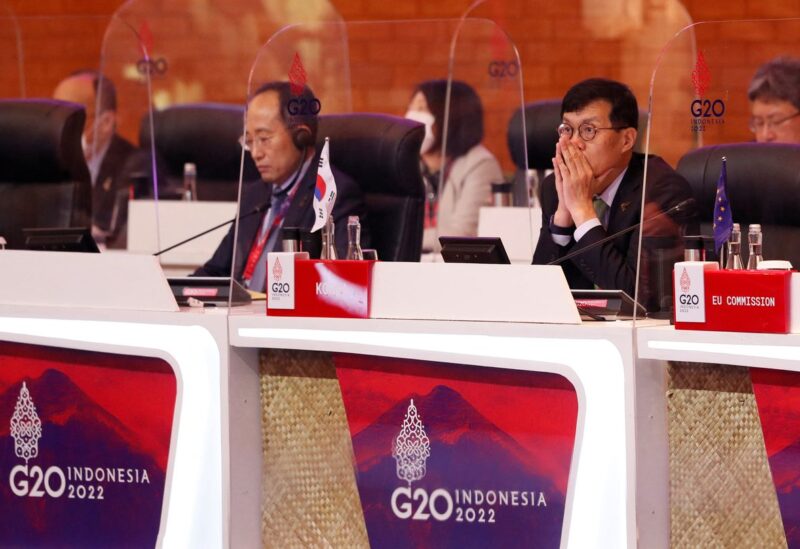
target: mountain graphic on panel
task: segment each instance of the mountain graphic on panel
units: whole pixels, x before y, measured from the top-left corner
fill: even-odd
[[[37,474],[29,472],[38,466],[55,492],[62,485],[57,474],[47,472],[54,466],[64,474],[64,492],[56,497],[46,493],[40,497],[14,494],[9,478],[15,466],[26,465],[26,461],[15,455],[15,439],[12,435],[12,418],[20,398],[22,382],[0,393],[0,538],[0,546],[110,547],[115,546],[153,547],[156,542],[160,521],[166,471],[158,463],[167,463],[163,456],[148,455],[127,427],[88,396],[61,371],[49,368],[37,378],[24,380],[25,389],[41,423],[38,453],[27,461],[30,478],[17,471],[14,485],[28,492],[34,492]],[[44,491],[46,483],[41,483],[37,489]],[[101,469],[102,482],[96,477]]]
[[[545,475],[528,452],[508,434],[492,423],[456,391],[444,385],[438,385],[425,395],[414,394],[395,405],[353,437],[357,480],[371,547],[505,547],[559,547],[560,543],[566,494],[555,486],[567,484],[565,478],[559,483]],[[446,520],[404,520],[397,517],[390,504],[396,488],[410,486],[411,490],[424,489],[429,497],[437,489],[446,489],[456,501],[453,507],[461,509],[461,521],[458,509]],[[404,426],[409,427],[410,399],[415,407],[411,418],[420,422],[416,429],[429,439],[429,455],[425,461],[424,476],[410,482],[399,477],[393,450]],[[518,494],[517,505],[486,505],[476,505],[476,498],[485,499],[488,493]],[[526,501],[540,502],[539,506],[522,504],[521,492],[526,492]],[[480,522],[478,508],[482,508],[484,522]],[[472,499],[464,504],[465,490]],[[475,516],[464,514],[470,506]],[[416,509],[420,500],[410,504]],[[490,508],[494,522],[489,522]],[[418,450],[413,455],[425,455]]]
[[[776,492],[788,545],[788,547],[800,549],[800,440],[796,440],[769,458],[769,463],[776,488]]]

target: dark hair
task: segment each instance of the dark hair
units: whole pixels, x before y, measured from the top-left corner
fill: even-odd
[[[456,158],[465,154],[473,147],[481,142],[484,136],[483,123],[483,110],[480,98],[472,87],[462,81],[452,81],[450,100],[450,112],[446,150],[446,155],[450,158]],[[435,120],[433,131],[435,140],[432,150],[441,151],[447,89],[447,79],[423,81],[416,87],[412,95],[421,92],[425,98],[429,109]]]
[[[317,103],[317,99],[310,87],[303,85],[302,90],[297,94],[293,89],[294,85],[287,81],[272,81],[264,84],[258,87],[249,97],[248,103],[257,96],[270,91],[277,93],[280,105],[280,111],[283,123],[290,130],[298,126],[304,125],[308,127],[311,132],[311,139],[312,143],[316,141],[318,122],[317,114],[312,114],[313,105]],[[300,114],[290,114],[289,103],[292,99],[298,99],[301,104],[307,107],[300,110]]]
[[[112,81],[107,77],[96,70],[90,69],[81,69],[70,74],[69,77],[76,77],[83,76],[91,78],[96,102],[99,107],[97,115],[107,111],[117,112],[117,96],[116,89]]]
[[[638,130],[638,123],[639,117],[638,106],[635,96],[628,86],[619,82],[607,79],[597,78],[591,78],[580,82],[572,86],[565,95],[562,101],[561,116],[566,112],[577,112],[584,108],[594,101],[601,100],[607,101],[611,105],[610,122],[615,128],[623,128],[630,127]]]
[[[760,66],[753,77],[748,90],[748,97],[751,102],[757,99],[768,100],[781,100],[791,102],[796,108],[800,109],[800,59],[789,57],[778,57]]]

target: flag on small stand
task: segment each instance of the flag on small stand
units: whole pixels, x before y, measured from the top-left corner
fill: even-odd
[[[718,254],[723,245],[729,240],[733,226],[733,219],[726,188],[727,184],[726,158],[723,156],[722,161],[721,170],[717,185],[713,218],[713,232],[715,243],[715,249]]]
[[[314,232],[325,226],[327,221],[331,214],[335,203],[337,192],[335,180],[330,166],[329,155],[329,140],[327,136],[320,156],[314,194],[313,207],[315,214],[315,221],[311,232]]]

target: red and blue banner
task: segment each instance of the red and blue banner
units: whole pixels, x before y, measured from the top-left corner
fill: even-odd
[[[360,355],[336,355],[336,367],[353,444],[357,483],[371,547],[560,547],[578,411],[577,396],[573,385],[561,375]]]
[[[174,373],[169,363],[157,358],[128,356],[4,342],[0,342],[0,510],[0,547],[155,547],[161,521],[177,387]]]
[[[788,371],[750,368],[751,377],[759,413],[765,445],[787,541],[788,548],[800,548],[800,373]]]

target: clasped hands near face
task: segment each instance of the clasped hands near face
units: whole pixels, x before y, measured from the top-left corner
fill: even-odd
[[[558,198],[558,206],[552,221],[559,227],[579,226],[587,220],[597,217],[593,205],[593,197],[604,190],[599,188],[601,184],[595,175],[592,167],[583,151],[565,136],[561,136],[556,145],[556,154],[553,163],[556,190]]]

